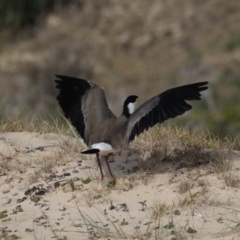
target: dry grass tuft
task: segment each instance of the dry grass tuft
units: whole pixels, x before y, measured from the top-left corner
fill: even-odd
[[[240,179],[239,174],[232,172],[228,172],[230,173],[223,174],[223,179],[225,182],[227,186],[232,187],[238,188],[240,185]]]
[[[167,125],[158,125],[147,131],[134,141],[134,142],[141,151],[144,160],[143,168],[157,172],[163,161],[168,162],[173,162],[177,163],[177,168],[179,169],[184,167],[191,168],[196,168],[207,165],[212,169],[212,171],[217,173],[229,171],[232,167],[231,161],[226,160],[234,153],[233,149],[237,149],[237,141],[230,139],[220,139],[215,137],[210,134],[206,135],[197,131],[191,131],[183,127],[180,127],[173,124]]]
[[[230,160],[223,158],[221,158],[211,163],[211,165],[215,172],[219,174],[220,173],[224,173],[232,170],[233,168],[232,160],[231,162]]]
[[[179,196],[178,202],[178,206],[181,207],[186,207],[190,205],[194,205],[199,203],[200,204],[210,203],[211,201],[209,198],[209,191],[207,186],[204,186],[197,189],[195,189],[192,191],[190,190],[186,192],[183,196]]]
[[[181,180],[178,186],[178,191],[181,195],[182,194],[190,190],[192,187],[191,182],[190,184],[189,180]]]
[[[19,119],[5,121],[1,121],[0,124],[0,132],[34,132],[45,133],[49,133],[51,132],[64,134],[72,136],[72,130],[63,118],[59,120],[60,119],[52,119],[51,121],[47,121],[40,119],[42,118],[35,119],[37,118],[33,118],[31,121],[27,120]]]
[[[168,206],[165,204],[161,203],[157,201],[154,201],[153,205],[150,208],[150,213],[151,219],[158,220],[166,214],[169,214],[169,206]]]
[[[209,190],[209,186],[205,184],[204,183],[203,187],[201,183],[197,188],[191,189],[183,194],[178,196],[178,201],[177,205],[180,207],[184,207],[183,208],[191,206],[202,205],[204,204],[208,206],[217,206],[221,204],[222,204],[219,200],[214,197],[211,196],[211,192]]]
[[[151,175],[148,174],[148,170],[144,169],[139,169],[137,173],[126,175],[121,175],[117,176],[117,183],[113,189],[120,191],[128,191],[133,188],[140,184],[147,185],[147,184],[151,178]]]

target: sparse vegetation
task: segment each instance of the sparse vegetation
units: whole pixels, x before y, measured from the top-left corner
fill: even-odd
[[[73,192],[76,188],[75,185],[75,184],[73,180],[74,179],[70,179],[68,182]]]
[[[83,180],[82,181],[83,184],[87,184],[91,182],[91,180],[88,176],[88,178]]]
[[[158,202],[155,201],[151,207],[150,205],[151,218],[156,221],[157,220],[161,219],[163,216],[169,212],[169,207],[162,203]]]
[[[11,214],[16,214],[24,211],[22,207],[20,206],[22,205],[17,205],[19,206],[16,206],[15,210],[14,208]]]
[[[6,218],[8,215],[7,216],[7,211],[5,210],[1,212],[0,213],[0,219]]]
[[[193,218],[199,217],[204,222],[203,216],[195,210],[198,206],[210,207],[231,206],[232,199],[230,196],[223,201],[214,197],[212,192],[212,178],[221,183],[221,189],[228,187],[239,188],[238,170],[231,159],[236,155],[235,149],[238,149],[237,140],[222,139],[187,129],[173,124],[156,126],[143,134],[132,143],[126,157],[122,155],[124,167],[135,160],[137,164],[134,171],[115,172],[117,181],[99,182],[99,177],[96,170],[97,163],[91,159],[84,160],[79,158],[82,147],[81,141],[76,139],[76,135],[67,126],[64,130],[65,135],[61,134],[57,128],[57,124],[53,123],[56,129],[42,120],[43,130],[39,124],[37,129],[42,133],[35,133],[34,125],[19,122],[2,125],[1,129],[4,135],[4,128],[12,132],[20,129],[32,139],[34,135],[54,144],[54,149],[48,150],[48,144],[40,147],[27,146],[23,149],[20,145],[14,151],[3,157],[2,164],[8,185],[14,187],[16,178],[20,181],[24,181],[20,172],[27,173],[32,172],[27,181],[34,182],[37,187],[32,186],[29,197],[18,197],[18,203],[30,200],[46,212],[51,209],[44,201],[44,195],[36,195],[46,193],[42,185],[36,185],[40,180],[50,184],[48,188],[50,195],[59,188],[63,195],[70,193],[72,197],[68,199],[68,204],[57,208],[65,214],[68,210],[68,206],[74,198],[78,207],[94,211],[100,206],[104,206],[104,210],[97,209],[96,215],[98,220],[88,211],[88,215],[79,210],[81,222],[73,225],[79,228],[79,235],[84,235],[92,237],[119,238],[135,237],[141,239],[163,239],[167,236],[172,236],[177,238],[192,235],[199,234],[199,229],[191,224],[182,226],[180,219],[189,216]],[[160,195],[154,197],[154,202],[150,197],[135,199],[139,212],[145,214],[144,221],[135,221],[135,216],[131,217],[127,203],[116,204],[116,199],[112,198],[112,194],[130,193],[141,187],[146,187],[145,191],[149,191],[148,186],[154,189],[154,195],[158,193],[158,185],[162,186],[166,185],[165,191],[169,186],[174,197],[169,201],[158,200]],[[52,233],[59,237],[54,224],[44,214],[36,223],[46,227],[50,226]],[[2,224],[10,224],[13,217],[9,218],[7,212],[2,212],[3,218]],[[78,173],[84,164],[85,177],[78,177],[73,172]],[[19,206],[12,210],[16,218],[23,209]],[[13,162],[20,154],[24,154],[29,159]],[[118,219],[114,216],[119,211],[125,216]],[[12,171],[18,171],[19,176],[9,175]],[[56,166],[61,167],[62,171],[56,172]],[[162,182],[162,174],[166,176]],[[32,170],[28,166],[35,166]],[[25,133],[29,130],[33,133]],[[37,192],[31,192],[35,188]],[[80,185],[75,184],[78,180]],[[163,196],[167,197],[164,191]],[[223,221],[219,217],[219,222]],[[60,225],[59,220],[56,225]],[[70,167],[71,163],[74,168]]]
[[[42,197],[34,195],[32,196],[31,196],[30,200],[31,198],[31,202],[32,201],[35,203],[39,202],[41,198]]]
[[[225,174],[223,174],[223,178],[227,186],[232,187],[238,188],[240,185],[240,180],[239,173],[229,172]]]
[[[9,120],[5,121],[0,121],[0,133],[7,132],[27,132],[52,133],[58,133],[72,136],[72,129],[67,125],[65,120],[64,119],[60,120],[54,120],[46,121],[42,119],[37,119],[33,118],[32,120],[22,119]]]
[[[173,229],[174,227],[174,225],[172,221],[170,222],[166,225],[165,224],[164,228],[169,229]]]
[[[2,222],[8,222],[12,220],[11,218],[6,218],[8,219],[3,219]]]
[[[187,233],[192,234],[194,234],[198,232],[194,229],[190,227],[187,229]]]
[[[108,188],[112,188],[116,185],[116,181],[114,180],[112,180],[108,182],[107,185]]]
[[[184,181],[181,180],[178,187],[178,191],[181,195],[182,194],[190,190],[192,186],[191,185],[188,180],[182,180]]]

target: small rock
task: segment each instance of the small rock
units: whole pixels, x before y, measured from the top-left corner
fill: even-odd
[[[82,227],[82,224],[80,223],[76,224],[73,224],[74,227]]]
[[[222,223],[223,223],[223,218],[221,217],[220,216],[217,220],[216,218],[217,222]]]
[[[26,200],[27,198],[28,197],[24,197],[20,199],[17,199],[17,203],[20,203]]]
[[[0,176],[5,176],[7,174],[4,172],[0,172]]]
[[[3,200],[2,204],[5,205],[10,204],[11,203],[11,199],[10,198],[6,198],[8,199]]]
[[[64,205],[63,207],[58,210],[61,211],[65,211],[66,209],[66,207]]]
[[[13,179],[12,177],[9,178],[5,180],[6,183],[10,183]]]
[[[79,169],[85,170],[90,168],[90,166],[84,166]]]
[[[104,215],[108,215],[106,208],[105,210],[104,208]]]
[[[2,193],[5,194],[9,193],[10,191],[10,189],[6,189],[5,191],[4,189]]]
[[[46,191],[45,189],[42,189],[34,193],[37,195],[43,195],[47,192]]]
[[[75,177],[74,176],[73,181],[79,181],[81,179],[79,177]]]
[[[36,150],[43,151],[44,149],[44,147],[40,147],[36,148]]]
[[[46,207],[47,206],[48,208],[48,204],[44,203],[38,205],[40,205],[40,208]]]
[[[67,180],[66,182],[61,182],[60,184],[62,187],[68,184]]]
[[[32,186],[34,187],[27,189],[29,190],[26,190],[24,194],[27,195],[31,195],[35,190],[36,192],[37,188],[36,186]]]
[[[75,170],[72,171],[72,173],[79,173],[79,171],[75,169]]]
[[[180,215],[180,211],[179,210],[175,210],[174,213],[174,215]]]

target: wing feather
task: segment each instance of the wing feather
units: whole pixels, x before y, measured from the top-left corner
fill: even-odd
[[[83,114],[81,110],[82,106],[81,101],[82,96],[91,88],[90,82],[86,81],[86,80],[69,77],[65,76],[57,75],[55,76],[60,79],[56,80],[55,79],[56,84],[56,88],[60,90],[60,94],[56,97],[66,117],[70,119],[71,123],[75,126],[77,130],[85,142],[87,137],[85,133],[85,127]]]
[[[57,99],[66,117],[69,118],[72,124],[77,130],[87,145],[89,144],[89,140],[90,134],[94,129],[100,125],[102,121],[108,117],[115,117],[109,108],[103,90],[97,85],[86,80],[77,78],[59,75],[55,75],[59,80],[55,80],[56,84],[56,88],[60,90],[60,92]]]
[[[185,101],[194,100],[201,100],[201,96],[200,92],[206,90],[208,82],[201,82],[197,83],[186,85],[175,88],[170,89],[152,98],[146,102],[133,113],[130,117],[127,123],[127,128],[126,132],[125,143],[127,144],[133,140],[137,136],[145,130],[146,130],[158,123],[161,123],[170,118],[174,118],[179,115],[181,115],[188,111],[193,107]]]

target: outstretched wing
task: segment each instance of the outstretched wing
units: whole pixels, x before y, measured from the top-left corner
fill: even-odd
[[[157,123],[161,123],[166,120],[170,118],[174,118],[179,115],[181,115],[193,107],[187,103],[186,104],[186,100],[201,100],[201,96],[200,92],[205,90],[209,87],[206,86],[208,82],[200,82],[197,83],[186,85],[175,88],[170,89],[152,98],[146,102],[133,113],[130,117],[128,123],[126,134],[125,143],[127,144],[133,140],[137,136],[145,130],[146,130],[153,126]]]
[[[98,86],[92,82],[81,79],[65,76],[57,75],[55,76],[60,79],[55,80],[56,86],[60,91],[57,99],[66,117],[70,119],[72,124],[77,130],[83,139],[88,146],[90,133],[100,125],[107,118],[111,117],[115,117],[109,108],[105,96],[104,91]]]

